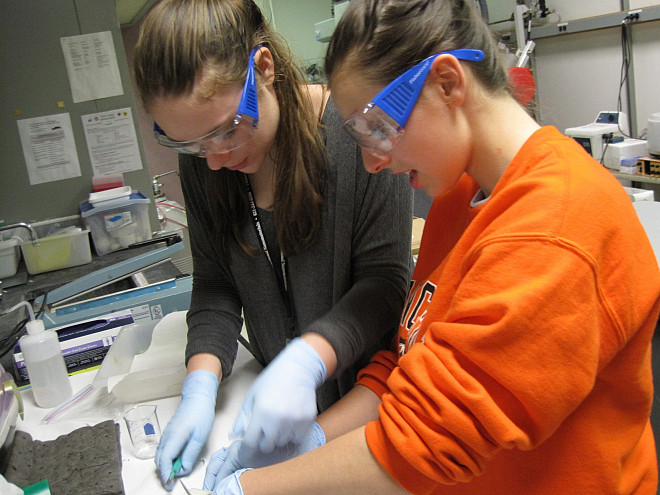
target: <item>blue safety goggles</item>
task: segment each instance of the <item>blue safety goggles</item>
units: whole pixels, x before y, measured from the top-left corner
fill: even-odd
[[[483,60],[484,56],[483,51],[475,49],[458,49],[435,54],[425,59],[398,77],[377,94],[372,101],[360,111],[355,113],[343,123],[344,130],[364,149],[378,156],[384,156],[390,153],[394,145],[403,135],[403,129],[418,99],[434,59],[443,54],[450,54],[458,59],[477,62]]]
[[[236,115],[231,123],[220,126],[202,137],[188,141],[177,141],[170,139],[154,121],[154,136],[158,143],[179,153],[196,155],[204,158],[210,151],[222,153],[234,150],[246,144],[252,137],[258,126],[259,117],[256,80],[254,66],[254,55],[261,46],[257,46],[250,52],[247,74]]]

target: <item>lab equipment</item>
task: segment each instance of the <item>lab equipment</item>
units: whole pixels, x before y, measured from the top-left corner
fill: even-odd
[[[207,439],[212,429],[215,416],[215,405],[219,379],[212,373],[205,370],[191,372],[184,380],[181,393],[182,399],[173,417],[165,429],[161,442],[156,452],[155,459],[163,485],[167,487],[170,474],[177,459],[181,459],[181,475],[189,475],[199,454]]]
[[[647,141],[638,139],[626,138],[623,141],[614,143],[609,143],[604,154],[603,165],[607,168],[618,171],[620,170],[623,160],[629,158],[636,158],[644,156],[647,154]]]
[[[613,138],[617,137],[622,137],[629,134],[627,117],[625,113],[613,111],[601,111],[592,123],[582,126],[566,128],[564,133],[568,136],[573,138],[592,156],[599,161],[603,159],[604,145]]]
[[[653,155],[660,155],[660,113],[654,113],[649,117],[647,127],[648,152]]]
[[[167,481],[166,486],[170,490],[173,486],[174,479],[176,474],[180,471],[182,460],[181,462],[181,457],[178,457],[174,463],[171,470],[169,477]],[[187,492],[188,491],[185,486],[182,481],[182,487],[183,485]]]
[[[184,483],[183,480],[181,480],[181,484],[183,488],[187,495],[192,495],[192,493],[187,487]]]
[[[624,188],[632,202],[645,201],[654,201],[654,191],[624,186]]]
[[[151,240],[144,243],[166,244],[165,246],[145,252],[133,257],[87,274],[59,287],[36,299],[34,304],[39,307],[47,300],[47,306],[42,318],[48,328],[82,321],[124,310],[147,312],[155,319],[171,312],[185,310],[189,308],[192,285],[192,276],[184,276],[108,295],[82,300],[82,296],[98,289],[114,283],[168,260],[176,252],[183,249],[182,237],[176,233],[160,238]]]
[[[13,443],[18,415],[23,419],[23,405],[20,393],[17,388],[10,374],[5,371],[0,363],[0,472],[4,472]]]
[[[638,159],[634,158],[625,158],[621,160],[621,163],[619,168],[619,172],[625,174],[634,175],[638,174],[639,170]]]
[[[30,315],[30,321],[26,323],[27,334],[20,339],[19,343],[30,379],[35,401],[40,408],[52,407],[71,397],[73,392],[56,332],[52,331],[46,331],[42,320],[36,320],[31,306],[25,300],[10,309],[11,312],[22,305],[26,306]]]
[[[122,402],[123,398],[110,393],[110,380],[130,372],[135,355],[146,352],[153,340],[152,336],[156,325],[160,320],[142,320],[133,324],[133,319],[130,313],[122,316],[127,324],[121,327],[116,339],[110,348],[92,382],[78,391],[72,399],[52,410],[43,418],[42,422],[48,424],[64,418],[69,420],[73,417],[88,417],[98,414],[114,416],[119,414],[119,410],[126,401]],[[167,373],[160,370],[163,375],[158,383],[162,386],[153,386],[141,391],[151,393],[150,397],[143,397],[143,401],[163,397],[156,394],[169,385]],[[121,323],[120,319],[116,320]]]
[[[157,406],[142,404],[133,407],[124,412],[123,417],[126,424],[136,457],[139,459],[148,459],[154,457],[158,445],[161,437],[161,431],[157,415]]]
[[[51,332],[57,335],[68,373],[74,373],[94,366],[98,366],[104,358],[117,335],[124,326],[133,324],[135,320],[130,312],[125,311],[111,314],[103,318],[97,318],[68,325],[49,328]],[[14,353],[14,363],[16,368],[18,385],[22,386],[30,382],[26,366],[25,357],[19,344],[15,346]]]
[[[637,165],[640,173],[647,176],[656,177],[660,176],[660,157],[650,155],[645,157],[640,157],[637,161]]]
[[[316,389],[325,382],[327,371],[325,365],[316,351],[299,336],[289,343],[271,363],[263,371],[248,392],[232,432],[233,437],[243,437],[244,446],[249,449],[257,449],[263,453],[267,453],[290,442],[299,443],[303,441],[317,414]]]

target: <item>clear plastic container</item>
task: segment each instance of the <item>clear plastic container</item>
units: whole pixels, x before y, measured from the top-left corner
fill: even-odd
[[[135,192],[126,198],[105,201],[96,204],[86,201],[80,204],[81,215],[86,226],[90,230],[96,253],[100,256],[125,248],[132,244],[150,239],[151,233],[148,212],[149,199],[139,192]]]
[[[16,274],[18,265],[20,260],[20,254],[19,241],[15,239],[6,240],[0,241],[0,279],[12,277]]]

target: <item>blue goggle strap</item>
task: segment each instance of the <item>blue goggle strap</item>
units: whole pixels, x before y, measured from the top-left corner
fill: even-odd
[[[154,127],[153,125],[154,133],[155,134],[156,134],[167,137],[165,133],[159,125],[154,121]]]
[[[393,119],[400,127],[404,127],[420,94],[433,61],[438,55],[449,54],[461,60],[472,61],[481,61],[484,57],[483,51],[475,49],[457,49],[435,54],[420,62],[394,80],[374,98],[373,103],[379,107]]]
[[[251,50],[249,58],[248,69],[243,91],[237,112],[239,114],[246,114],[254,119],[253,125],[259,120],[259,116],[257,94],[257,90],[254,66],[254,56],[261,45],[259,45]]]

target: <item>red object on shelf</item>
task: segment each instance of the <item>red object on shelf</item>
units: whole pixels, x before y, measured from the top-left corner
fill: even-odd
[[[92,181],[92,188],[93,192],[100,192],[106,190],[124,186],[123,174],[111,174],[113,175],[93,176]]]
[[[535,83],[534,78],[530,69],[522,67],[512,67],[508,69],[509,82],[513,92],[513,94],[516,99],[521,105],[526,106],[531,102],[534,97],[535,91]]]

